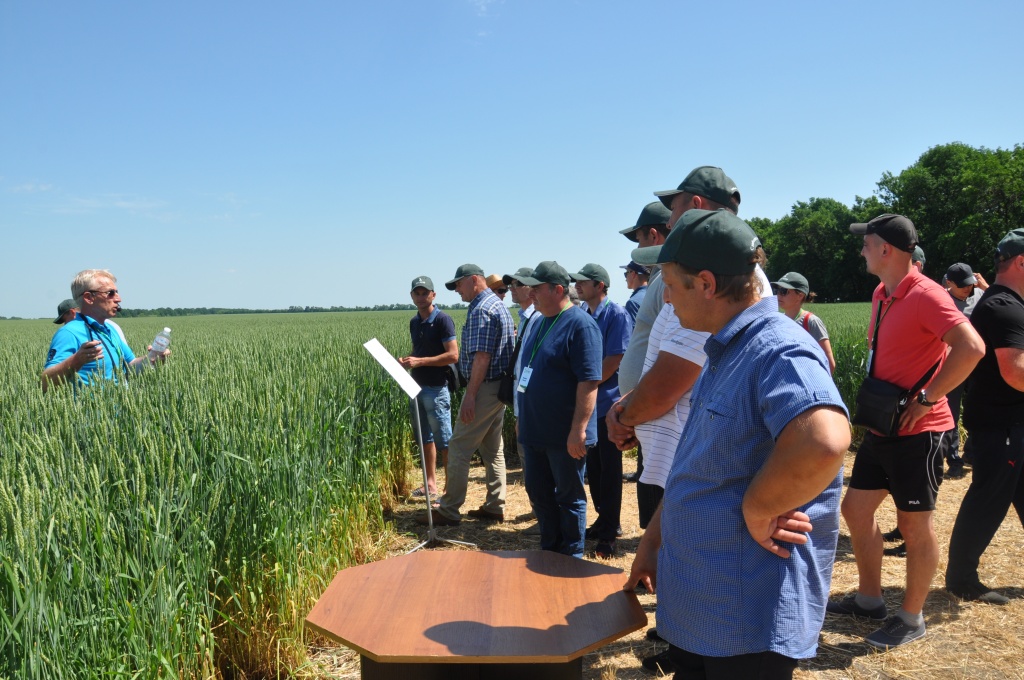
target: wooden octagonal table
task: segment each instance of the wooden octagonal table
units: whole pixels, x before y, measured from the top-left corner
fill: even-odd
[[[621,569],[545,551],[422,551],[340,571],[306,618],[307,626],[360,652],[363,680],[402,679],[456,680],[483,678],[494,680],[528,677],[532,680],[582,678],[582,655],[645,626],[648,620],[634,593],[622,591],[625,576]]]

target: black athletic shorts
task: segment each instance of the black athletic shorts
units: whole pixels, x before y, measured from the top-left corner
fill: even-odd
[[[884,489],[890,491],[897,509],[910,512],[934,510],[939,487],[942,481],[944,456],[951,442],[951,432],[925,432],[914,435],[897,437],[883,437],[868,431],[858,449],[848,487],[863,490]]]

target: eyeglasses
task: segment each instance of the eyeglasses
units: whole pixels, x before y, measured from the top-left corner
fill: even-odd
[[[104,297],[110,299],[118,295],[118,289],[111,289],[106,291],[101,291],[93,290],[85,291],[87,292]]]
[[[527,285],[517,281],[513,281],[509,284],[509,288],[512,289],[526,288],[530,286],[527,286]]]

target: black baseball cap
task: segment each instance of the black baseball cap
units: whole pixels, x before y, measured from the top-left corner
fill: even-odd
[[[891,245],[899,249],[912,254],[918,242],[917,232],[912,221],[906,216],[886,213],[878,216],[866,223],[855,223],[850,225],[850,232],[857,235],[875,234]]]
[[[620,268],[629,271],[646,276],[651,275],[651,269],[647,266],[638,263],[633,260],[626,265],[621,265]]]
[[[952,283],[958,288],[977,284],[977,280],[970,266],[964,263],[955,263],[949,267],[945,275],[947,280]]]

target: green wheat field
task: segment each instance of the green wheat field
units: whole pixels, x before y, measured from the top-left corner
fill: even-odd
[[[67,386],[42,395],[38,378],[55,325],[47,321],[0,321],[0,361],[5,373],[0,398],[0,678],[154,678],[269,677],[300,675],[307,661],[301,621],[338,570],[379,556],[387,510],[414,464],[406,398],[360,345],[375,336],[396,356],[408,352],[408,312],[396,312],[240,315],[125,319],[121,324],[137,353],[165,325],[172,327],[172,356],[168,363],[118,386],[106,385],[75,392]],[[812,305],[828,326],[837,363],[836,381],[849,404],[863,375],[868,304]],[[465,311],[454,314],[459,326]]]

